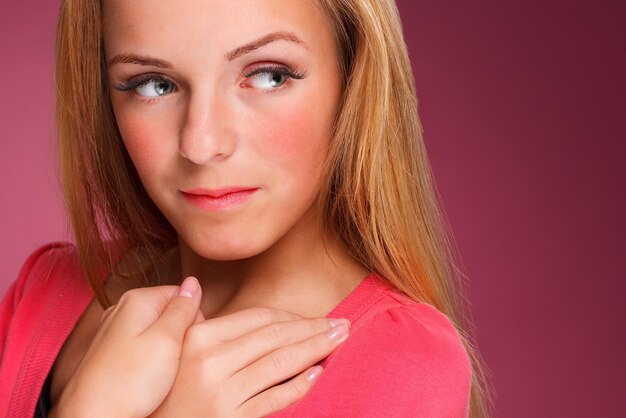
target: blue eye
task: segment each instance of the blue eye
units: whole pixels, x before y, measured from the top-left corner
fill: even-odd
[[[293,71],[283,66],[273,65],[269,66],[265,66],[254,69],[243,76],[251,80],[252,87],[264,90],[276,90],[282,87],[287,82],[289,78],[294,79],[302,79],[306,77],[306,74],[298,70]]]
[[[171,81],[162,77],[152,75],[152,76],[141,77],[115,86],[117,90],[125,91],[135,90],[141,97],[160,97],[172,93],[175,89],[175,84]]]
[[[263,73],[259,73],[252,77],[249,77],[253,80],[252,85],[257,88],[268,90],[274,88],[280,87],[286,83],[288,77],[284,74],[269,72],[265,72]]]
[[[164,79],[152,79],[146,83],[135,88],[135,91],[140,95],[146,97],[154,97],[161,96],[169,94],[174,91],[174,85],[171,81]]]

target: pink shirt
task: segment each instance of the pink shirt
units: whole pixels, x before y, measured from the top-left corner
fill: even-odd
[[[271,416],[276,418],[339,417],[386,417],[467,417],[471,374],[468,356],[455,329],[447,317],[429,305],[415,302],[393,290],[377,274],[371,274],[330,313],[328,317],[347,317],[352,323],[350,337],[341,346],[321,363],[325,370],[306,396],[285,410]],[[0,306],[0,416],[31,417],[42,386],[62,345],[91,300],[93,295],[82,275],[74,247],[67,244],[50,244],[38,250],[27,260],[17,280],[9,289]]]

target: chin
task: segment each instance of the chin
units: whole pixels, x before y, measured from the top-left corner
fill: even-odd
[[[235,261],[247,259],[259,255],[262,251],[257,252],[251,251],[246,251],[242,249],[230,249],[215,251],[197,251],[192,248],[193,251],[199,256],[205,259],[215,261]]]
[[[254,257],[264,252],[271,247],[271,243],[267,242],[266,243],[254,242],[247,237],[232,239],[225,239],[223,237],[218,240],[213,239],[209,240],[204,239],[186,240],[187,246],[196,254],[204,259],[216,261],[233,261],[246,259]]]

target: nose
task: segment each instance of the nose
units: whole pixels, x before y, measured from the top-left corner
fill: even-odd
[[[186,110],[179,136],[179,152],[182,157],[198,165],[225,160],[235,151],[237,143],[234,127],[230,122],[230,112],[225,99],[215,94],[202,93],[191,95]]]

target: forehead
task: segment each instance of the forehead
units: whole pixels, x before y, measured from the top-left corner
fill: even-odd
[[[190,51],[218,51],[222,52],[269,33],[280,31],[293,32],[317,53],[330,53],[328,41],[332,44],[331,28],[316,0],[115,0],[104,0],[103,5],[103,25],[105,48],[108,56],[124,51],[129,48],[158,48],[162,50],[175,49],[179,52]]]

